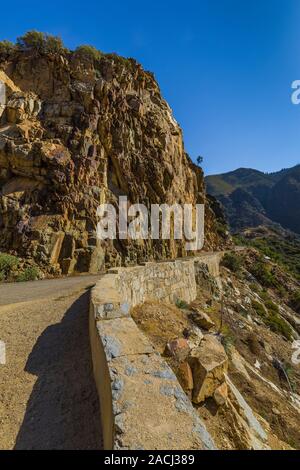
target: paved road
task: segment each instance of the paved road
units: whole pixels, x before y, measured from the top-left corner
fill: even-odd
[[[33,282],[5,284],[0,285],[0,339],[6,343],[7,365],[0,365],[0,449],[100,449],[102,445],[98,399],[92,375],[92,370],[88,331],[89,290],[100,277],[87,275],[66,278]],[[203,261],[217,262],[220,254],[202,252]]]
[[[0,365],[0,449],[101,449],[102,445],[99,404],[92,374],[92,369],[88,330],[89,289],[100,276],[82,276],[71,278],[33,282],[0,285],[0,339],[6,343],[6,365]]]
[[[65,278],[46,280],[21,283],[9,283],[0,285],[0,306],[16,303],[23,302],[52,297],[66,296],[69,291],[73,293],[76,289],[80,290],[88,287],[94,285],[97,280],[99,280],[99,276],[84,275],[82,276],[77,276]]]

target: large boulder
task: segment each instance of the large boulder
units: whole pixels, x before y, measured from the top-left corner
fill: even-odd
[[[206,313],[202,311],[197,308],[193,308],[192,312],[189,314],[189,318],[195,323],[198,327],[208,331],[215,327],[215,324],[211,318]]]
[[[225,381],[225,375],[228,369],[228,359],[225,351],[223,347],[216,337],[212,335],[206,335],[198,348],[192,350],[189,360],[193,375],[194,386],[192,399],[194,403],[199,404],[209,397],[213,397],[215,392]]]

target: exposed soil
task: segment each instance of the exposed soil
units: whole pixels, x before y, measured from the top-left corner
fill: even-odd
[[[180,336],[183,334],[183,330],[192,325],[185,310],[180,309],[174,305],[149,301],[144,303],[145,304],[136,307],[132,310],[131,315],[139,327],[146,335],[154,346],[161,354],[163,353],[167,342]]]

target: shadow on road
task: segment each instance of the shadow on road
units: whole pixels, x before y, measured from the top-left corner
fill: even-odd
[[[62,321],[45,329],[36,343],[28,359],[25,370],[30,373],[38,376],[27,406],[25,417],[17,437],[15,449],[102,449],[102,443],[100,420],[99,404],[92,373],[92,368],[88,329],[88,316],[89,292],[86,292],[68,309]]]

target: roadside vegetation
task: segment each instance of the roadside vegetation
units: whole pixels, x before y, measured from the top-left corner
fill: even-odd
[[[241,235],[235,235],[233,238],[236,245],[252,247],[257,249],[263,255],[280,265],[297,279],[300,280],[300,237],[291,235],[285,237],[281,237],[275,233],[271,232],[268,236],[262,237],[256,237],[252,239],[247,238]]]
[[[290,341],[291,338],[292,330],[288,323],[280,316],[278,305],[277,305],[269,299],[263,304],[257,301],[252,300],[252,307],[256,314],[261,318],[265,325],[269,327],[273,332],[280,334]]]
[[[0,282],[19,282],[32,281],[36,280],[40,278],[40,273],[39,269],[35,266],[29,266],[25,267],[19,258],[15,256],[5,253],[0,253]]]
[[[292,330],[290,326],[280,314],[278,305],[273,302],[268,292],[268,288],[272,290],[280,297],[286,297],[286,292],[279,278],[270,261],[265,260],[263,255],[258,253],[255,257],[244,259],[243,255],[232,252],[225,255],[222,261],[222,265],[239,277],[247,270],[255,279],[256,283],[254,281],[251,285],[256,287],[253,290],[260,296],[261,302],[252,299],[252,308],[257,315],[270,330],[290,340],[292,335]],[[300,290],[291,296],[290,305],[300,309]]]
[[[19,263],[19,259],[17,257],[7,254],[3,253],[0,253],[0,276],[1,280],[4,280],[9,278],[12,274],[15,268],[17,268]]]
[[[273,288],[278,289],[280,288],[280,284],[276,278],[276,276],[271,272],[270,267],[267,263],[263,262],[263,260],[259,260],[251,265],[249,268],[249,271],[263,287],[268,288]]]
[[[298,290],[290,295],[289,303],[292,309],[296,311],[298,313],[300,313],[300,290]]]
[[[39,270],[34,266],[30,267],[28,267],[20,274],[16,277],[17,282],[21,282],[32,281],[37,280],[39,277]]]
[[[242,263],[241,259],[237,254],[233,253],[226,253],[223,258],[221,264],[228,269],[235,273],[237,273],[240,271]]]

